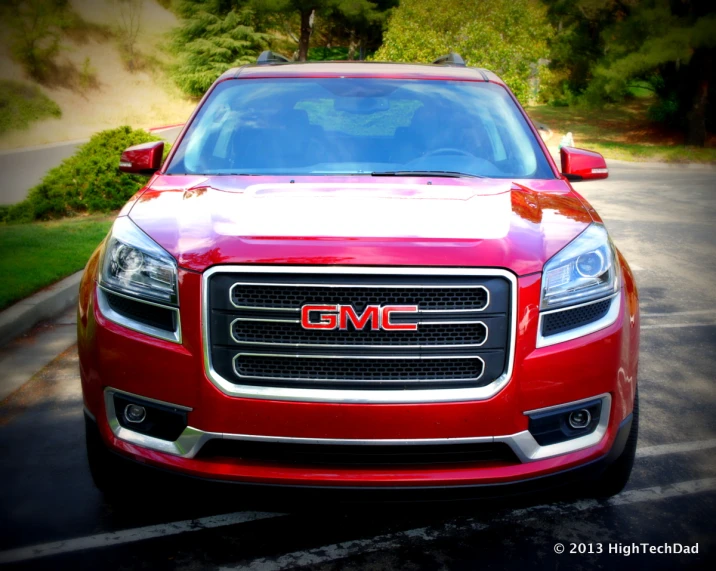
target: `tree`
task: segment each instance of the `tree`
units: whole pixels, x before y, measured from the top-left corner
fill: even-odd
[[[383,24],[390,9],[397,4],[396,0],[249,0],[250,5],[263,25],[281,34],[285,34],[297,44],[297,60],[306,62],[311,42],[317,30],[323,30],[323,40],[331,46],[336,42],[348,44],[350,59],[367,47],[374,49],[378,47]],[[297,34],[292,30],[298,28]]]
[[[608,51],[593,68],[593,78],[585,94],[593,100],[619,100],[624,97],[631,82],[635,80],[647,81],[652,85],[661,101],[672,101],[674,115],[680,120],[685,132],[685,144],[705,146],[707,126],[713,122],[713,88],[715,76],[714,68],[716,47],[716,5],[709,1],[699,0],[641,0],[633,5],[625,17],[606,29],[603,34]]]
[[[501,75],[519,99],[526,102],[535,94],[529,79],[538,77],[541,71],[538,62],[548,55],[547,42],[552,33],[544,7],[535,0],[473,0],[469,1],[451,0],[403,0],[390,17],[381,48],[375,53],[375,59],[390,61],[428,62],[451,51],[460,53],[469,65],[488,68]]]
[[[584,92],[592,78],[593,65],[602,58],[608,50],[603,35],[605,29],[626,16],[629,8],[636,0],[542,0],[548,8],[548,17],[554,29],[550,42],[549,67],[552,83],[551,99],[555,100],[576,97]]]
[[[270,38],[267,34],[256,31],[252,25],[254,16],[251,10],[245,7],[235,7],[232,2],[223,2],[219,0],[184,0],[178,4],[177,11],[184,20],[182,26],[174,32],[173,46],[180,60],[173,70],[172,74],[179,87],[186,93],[193,96],[202,96],[220,74],[229,69],[255,61],[257,54],[268,45]]]
[[[67,0],[4,0],[0,13],[9,30],[9,44],[12,55],[24,68],[30,77],[41,82],[45,82],[54,66],[54,61],[60,50],[60,39],[63,31],[69,24],[72,15]]]
[[[116,10],[118,18],[117,23],[115,28],[121,52],[124,56],[126,64],[130,71],[135,71],[137,64],[136,44],[141,28],[141,18],[143,7],[143,0],[117,0]]]
[[[398,0],[377,0],[373,2],[366,0],[335,0],[330,7],[327,15],[330,33],[329,40],[332,44],[336,40],[348,44],[348,60],[364,59],[366,52],[377,50],[381,46],[383,28],[392,9],[398,5]]]
[[[311,37],[313,30],[317,11],[325,8],[331,0],[249,0],[249,4],[265,27],[287,35],[298,44],[298,61],[306,61]],[[295,34],[293,30],[295,17],[297,17],[299,33]]]

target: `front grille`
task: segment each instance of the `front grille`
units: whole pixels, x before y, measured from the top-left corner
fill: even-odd
[[[542,331],[542,335],[545,337],[560,333],[595,322],[604,317],[608,312],[611,305],[612,298],[575,308],[547,314],[543,316]]]
[[[209,347],[212,368],[224,379],[240,386],[366,389],[413,389],[485,386],[501,376],[507,367],[510,314],[510,282],[502,277],[463,275],[395,275],[306,273],[217,272],[208,278]],[[415,323],[418,330],[375,330],[368,327],[358,330],[349,322],[345,330],[304,329],[300,323],[301,307],[307,305],[352,305],[361,315],[367,305],[410,305],[418,307],[418,314],[394,314],[393,324]]]
[[[499,464],[516,464],[520,462],[507,444],[499,443],[408,445],[354,445],[271,443],[216,439],[206,442],[196,457],[205,459],[218,458],[229,458],[249,462],[280,464],[346,466],[379,466],[461,464],[494,463]]]

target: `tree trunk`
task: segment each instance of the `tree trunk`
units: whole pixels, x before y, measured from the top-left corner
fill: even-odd
[[[685,143],[689,145],[704,147],[706,142],[706,114],[709,91],[709,76],[711,72],[711,50],[699,50],[693,55],[690,63],[693,68],[693,74],[691,80],[692,89],[691,106],[687,114],[686,132]]]
[[[313,27],[314,9],[309,9],[300,11],[300,34],[298,52],[298,59],[303,62],[307,60],[310,38]]]
[[[357,48],[358,48],[358,44],[356,40],[356,34],[354,29],[351,29],[349,37],[348,58],[349,61],[354,61]]]

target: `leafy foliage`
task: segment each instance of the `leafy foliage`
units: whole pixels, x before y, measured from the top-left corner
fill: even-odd
[[[628,7],[634,0],[621,1],[617,0],[542,0],[548,8],[548,16],[554,28],[554,33],[550,40],[550,57],[549,72],[542,97],[549,102],[559,105],[576,103],[578,98],[585,90],[592,78],[592,69],[595,62],[602,58],[608,49],[603,32],[616,21],[626,16]]]
[[[44,94],[38,87],[11,80],[0,80],[0,133],[15,129],[25,129],[32,122],[47,118],[61,116],[61,111],[58,105]]]
[[[429,62],[451,51],[460,53],[469,65],[490,69],[502,77],[521,101],[526,102],[536,93],[537,82],[540,72],[539,60],[548,56],[547,42],[552,33],[544,7],[533,0],[487,0],[483,2],[463,2],[459,0],[403,0],[390,17],[381,48],[376,53],[373,59],[386,61]]]
[[[255,61],[257,54],[268,45],[269,35],[257,31],[251,26],[253,13],[247,8],[232,8],[223,13],[221,4],[231,4],[214,0],[182,0],[177,7],[177,11],[184,19],[183,25],[175,32],[173,46],[179,57],[179,62],[172,74],[179,87],[187,94],[198,97],[204,94],[219,75],[228,69]]]
[[[121,173],[118,169],[119,155],[129,146],[160,139],[142,130],[134,130],[125,126],[116,129],[104,131],[96,134],[73,155],[48,172],[39,185],[31,189],[26,200],[10,207],[5,214],[5,221],[20,221],[43,220],[68,216],[84,212],[104,212],[121,208],[124,204],[146,181],[146,177]],[[165,154],[169,146],[165,145]]]
[[[661,66],[678,61],[680,65],[687,65],[697,49],[704,47],[712,48],[716,47],[716,12],[700,18],[679,15],[671,11],[670,4],[664,0],[647,0],[636,5],[628,17],[607,29],[604,34],[609,36],[610,53],[594,67],[594,77],[589,87],[590,92],[616,99],[623,97],[632,78],[650,78]]]
[[[549,15],[556,29],[550,67],[559,85],[549,99],[600,105],[609,102],[620,102],[633,95],[637,86],[642,92],[646,87],[657,97],[649,113],[653,120],[684,128],[687,144],[705,145],[706,129],[716,127],[715,98],[713,89],[708,89],[716,80],[716,4],[708,0],[682,0],[678,2],[667,0],[544,0],[549,6]]]

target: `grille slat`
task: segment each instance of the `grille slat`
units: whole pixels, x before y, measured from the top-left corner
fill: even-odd
[[[584,306],[548,314],[544,315],[542,327],[542,334],[546,337],[574,329],[597,321],[606,315],[611,305],[612,299],[608,299]]]
[[[509,340],[510,284],[506,278],[465,275],[426,275],[316,274],[230,273],[215,273],[209,281],[210,338],[212,367],[225,379],[239,385],[282,387],[365,389],[413,389],[484,386],[499,377],[506,369]],[[350,323],[347,330],[304,329],[299,321],[301,307],[306,304],[351,306],[361,314],[367,305],[414,305],[419,307],[419,314],[396,315],[395,322],[418,323],[417,331],[357,329]]]
[[[324,345],[351,346],[376,346],[467,345],[480,346],[487,340],[487,327],[482,323],[467,324],[460,327],[454,324],[432,324],[423,326],[417,331],[374,331],[370,330],[348,331],[333,330],[327,331],[305,330],[298,324],[241,321],[235,320],[232,324],[233,341],[245,344]]]
[[[175,331],[175,317],[172,309],[134,300],[106,291],[105,294],[108,304],[115,312],[150,326],[163,330],[171,332]]]
[[[304,286],[300,288],[268,285],[261,286],[237,284],[231,291],[231,301],[235,306],[255,308],[300,310],[301,306],[306,304],[325,303],[351,305],[361,310],[367,305],[375,304],[388,305],[417,305],[420,311],[483,311],[487,306],[489,299],[487,290],[482,286],[454,288],[420,287],[385,288],[351,287]]]
[[[234,368],[237,374],[242,377],[277,380],[326,381],[353,383],[359,382],[376,383],[396,382],[467,381],[477,381],[483,373],[485,363],[479,358],[463,358],[427,359],[414,358],[400,359],[333,358],[297,357],[293,358],[249,355],[240,355],[235,359]]]

